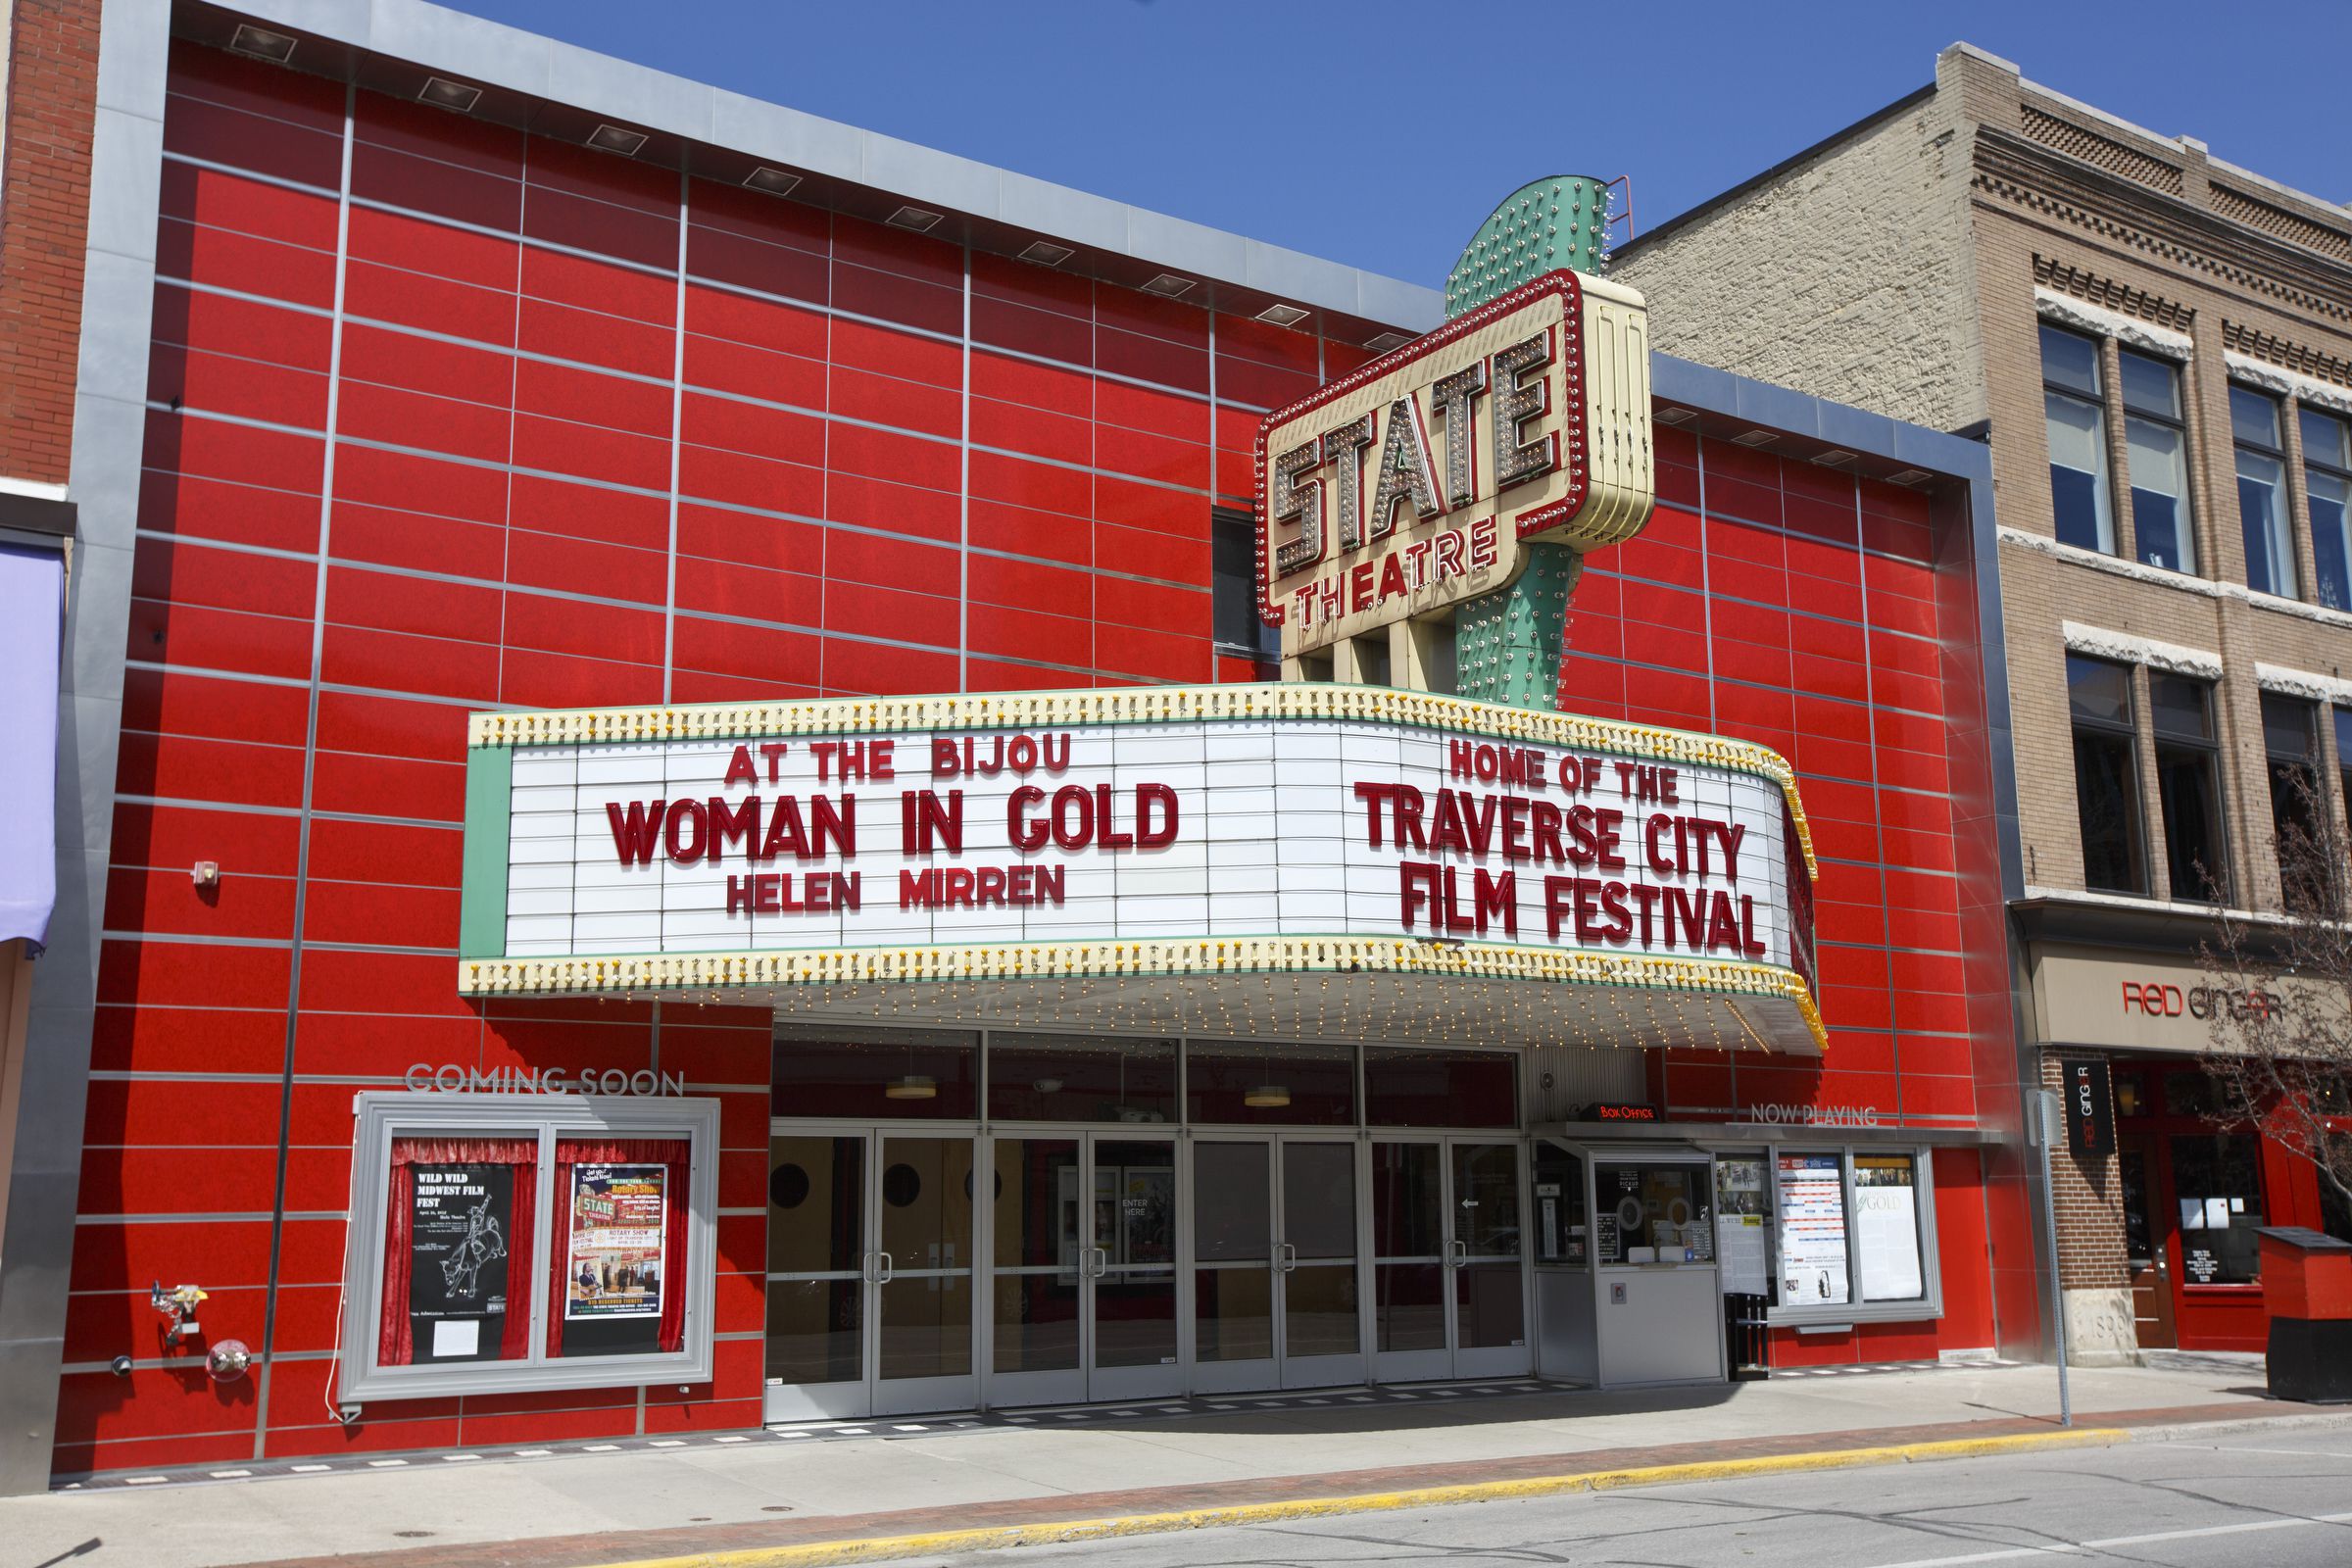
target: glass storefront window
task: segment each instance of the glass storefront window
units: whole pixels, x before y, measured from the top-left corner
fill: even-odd
[[[1518,1056],[1508,1053],[1370,1047],[1365,1050],[1366,1123],[1386,1127],[1516,1127],[1518,1123],[1516,1097]]]
[[[1657,1262],[1710,1262],[1714,1256],[1713,1197],[1709,1166],[1704,1163],[1595,1160],[1594,1252],[1601,1265]]]
[[[2183,1283],[2188,1285],[2250,1284],[2259,1281],[2259,1228],[2264,1223],[2260,1185],[2258,1141],[2250,1134],[2224,1134],[2174,1136],[2170,1141],[2173,1186],[2179,1210]]]
[[[1591,1260],[1582,1159],[1548,1141],[1539,1141],[1535,1153],[1533,1180],[1537,1226],[1534,1260],[1540,1265],[1585,1268]]]
[[[1278,1125],[1347,1125],[1355,1122],[1354,1054],[1350,1047],[1297,1044],[1248,1046],[1219,1042],[1186,1044],[1187,1118],[1196,1123]]]
[[[773,1035],[771,1110],[776,1117],[876,1120],[972,1120],[978,1113],[979,1037],[976,1031],[870,1028],[802,1024],[779,1022]]]
[[[1166,1123],[1177,1116],[1177,1043],[1173,1040],[995,1032],[988,1040],[988,1114],[993,1119],[1012,1121]]]

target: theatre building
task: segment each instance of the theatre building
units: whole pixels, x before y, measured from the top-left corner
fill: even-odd
[[[2352,808],[2352,215],[2215,156],[2194,137],[2155,134],[2021,75],[2016,65],[1957,44],[1938,56],[1932,84],[1634,242],[1621,258],[1620,278],[1679,308],[1657,312],[1666,348],[1936,427],[1981,434],[2001,473],[1998,540],[2025,882],[2011,908],[2023,1021],[2040,1050],[2042,1081],[2096,1114],[2097,1137],[2076,1137],[2056,1159],[2058,1243],[2072,1350],[2082,1359],[2131,1360],[2147,1348],[2264,1350],[2268,1330],[2257,1232],[2265,1225],[2308,1226],[2352,1239],[2352,1215],[2264,1104],[2261,1126],[2232,1107],[2198,1059],[2215,1048],[2214,1013],[2291,997],[2294,982],[2219,974],[2199,956],[2225,908],[2257,931],[2287,908],[2280,841]],[[1799,302],[1742,281],[1763,256],[1818,280]]]
[[[74,468],[79,530],[127,562],[73,579],[60,845],[72,866],[33,983],[31,1050],[55,1065],[20,1107],[23,1128],[79,1129],[75,1201],[5,1235],[8,1481],[366,1453],[730,1435],[781,1423],[1399,1383],[1711,1384],[1787,1369],[2036,1352],[2044,1340],[2001,911],[2018,879],[1984,448],[1650,352],[1650,299],[1600,272],[1606,191],[1565,175],[1509,194],[1440,290],[1393,281],[757,103],[406,0],[256,14],[122,0],[106,10]]]

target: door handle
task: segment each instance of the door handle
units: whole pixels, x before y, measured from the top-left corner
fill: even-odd
[[[1297,1250],[1295,1244],[1279,1243],[1276,1263],[1277,1271],[1286,1274],[1295,1270],[1297,1266]]]
[[[878,1285],[885,1285],[892,1282],[895,1275],[895,1266],[892,1254],[885,1251],[880,1251],[873,1254],[878,1261],[878,1276],[873,1282]]]
[[[870,1285],[875,1283],[875,1253],[868,1251],[861,1254],[859,1276],[862,1282]]]
[[[1467,1245],[1465,1241],[1456,1239],[1448,1242],[1449,1256],[1447,1260],[1448,1266],[1458,1269],[1466,1266],[1468,1259]]]
[[[1081,1274],[1085,1279],[1100,1280],[1107,1271],[1107,1250],[1100,1247],[1092,1247],[1081,1250]]]

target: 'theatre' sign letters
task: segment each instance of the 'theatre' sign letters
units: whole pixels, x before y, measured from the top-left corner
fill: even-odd
[[[1543,538],[1588,549],[1628,539],[1647,520],[1654,499],[1645,311],[1639,293],[1599,280],[1558,270],[1525,285],[1269,416],[1259,430],[1259,573],[1264,617],[1281,627],[1286,658],[1500,590],[1523,570],[1522,543]]]

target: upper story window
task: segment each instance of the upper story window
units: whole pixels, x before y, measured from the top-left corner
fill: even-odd
[[[1251,659],[1262,664],[1279,660],[1279,645],[1272,630],[1258,614],[1254,519],[1249,512],[1217,507],[1211,512],[1212,637],[1219,656]]]
[[[2275,837],[2285,902],[2289,908],[2309,907],[2317,890],[2308,885],[2310,849],[2318,837],[2321,779],[2317,704],[2277,692],[2264,692],[2260,698]]]
[[[2344,419],[2304,407],[2299,416],[2318,603],[2330,608],[2352,611],[2352,438]]]
[[[2190,677],[2151,671],[2149,682],[2158,785],[2172,898],[2215,903],[2226,899],[2229,886],[2222,819],[2213,685]]]
[[[2352,708],[2336,707],[2332,711],[2339,775],[2339,798],[2345,807],[2347,832],[2352,832]]]
[[[2139,894],[2147,891],[2137,786],[2132,669],[2126,665],[2070,654],[2067,671],[2085,886],[2096,890]]]
[[[2238,505],[2245,549],[2247,585],[2257,591],[2287,597],[2297,597],[2296,569],[2284,481],[2285,469],[2278,403],[2275,398],[2243,386],[2230,387]]]
[[[2132,521],[2137,556],[2144,564],[2193,573],[2196,562],[2180,367],[2170,362],[2125,349],[2118,355],[2132,498]]]
[[[2045,324],[2040,329],[2052,497],[2057,538],[2064,543],[2112,555],[2117,551],[2104,416],[2104,391],[2098,341]]]

